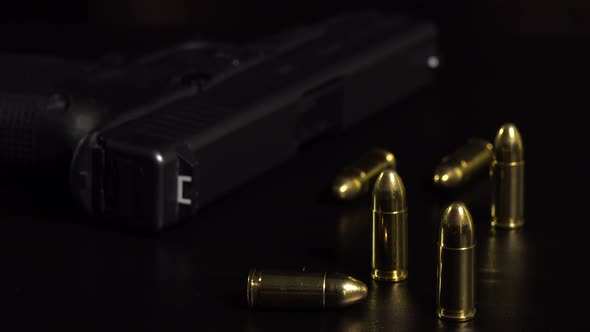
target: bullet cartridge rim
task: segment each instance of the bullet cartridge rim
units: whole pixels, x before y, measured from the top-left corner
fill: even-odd
[[[372,273],[371,275],[373,279],[380,281],[398,282],[407,279],[408,275],[408,271],[406,270],[384,271],[383,271],[376,269],[372,269]]]
[[[498,218],[493,218],[491,222],[491,225],[496,228],[507,229],[517,229],[522,228],[525,224],[525,218],[523,217],[521,218],[503,218],[504,222],[498,222]]]
[[[468,321],[476,317],[476,307],[471,310],[446,310],[439,307],[437,310],[437,314],[439,318],[450,321],[457,322],[463,322]]]
[[[260,285],[262,276],[261,275],[256,269],[250,269],[248,274],[247,283],[247,302],[250,307],[256,306],[255,305],[257,297],[257,292],[259,285]]]
[[[495,160],[494,163],[494,165],[509,166],[517,166],[524,165],[525,163],[525,161],[508,162],[502,162]]]

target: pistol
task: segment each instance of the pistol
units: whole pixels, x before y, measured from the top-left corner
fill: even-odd
[[[0,55],[0,66],[7,74],[0,78],[0,159],[2,167],[67,169],[67,178],[64,182],[85,212],[107,223],[139,231],[159,231],[195,215],[198,209],[275,166],[295,156],[301,145],[326,133],[347,130],[363,119],[431,83],[438,60],[435,25],[425,19],[373,12],[342,14],[311,25],[299,26],[262,39],[246,43],[227,43],[192,40],[141,56],[110,55],[90,62],[59,58]]]

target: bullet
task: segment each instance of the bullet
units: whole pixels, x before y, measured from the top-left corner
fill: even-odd
[[[437,314],[439,318],[454,321],[466,321],[474,318],[476,312],[475,305],[475,237],[472,217],[464,204],[459,202],[453,202],[445,211],[440,225],[439,232],[437,263],[437,289],[436,293],[437,305]]]
[[[293,308],[314,309],[333,308],[349,306],[365,299],[367,295],[367,286],[362,282],[349,276],[337,273],[322,272],[318,273],[311,272],[263,271],[251,269],[248,276],[247,285],[247,302],[250,307],[285,308]]]
[[[500,128],[495,139],[494,146],[495,158],[492,164],[490,172],[492,187],[491,224],[496,227],[503,228],[517,228],[523,226],[525,221],[524,216],[524,155],[522,137],[514,124],[507,123]]]
[[[493,145],[488,141],[478,138],[471,138],[462,146],[452,153],[442,158],[441,162],[435,170],[433,181],[435,185],[442,187],[457,187],[467,182],[473,177],[484,170],[488,170],[494,158]]]
[[[372,215],[373,219],[372,236],[372,279],[395,282],[404,280],[408,277],[407,262],[407,214],[406,195],[404,185],[398,174],[392,169],[386,169],[380,174],[375,182],[372,193]]]
[[[396,160],[394,154],[386,150],[379,148],[373,148],[365,154],[353,164],[343,168],[335,178],[332,189],[335,196],[342,200],[352,200],[369,191],[371,183],[380,172],[386,168],[390,167],[396,169]]]

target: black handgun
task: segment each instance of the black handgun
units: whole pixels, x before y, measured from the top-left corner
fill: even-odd
[[[158,231],[194,214],[199,208],[274,166],[294,156],[299,146],[328,131],[346,130],[362,119],[430,83],[437,60],[436,27],[427,20],[371,12],[344,14],[313,25],[300,27],[249,44],[230,44],[193,41],[137,58],[111,56],[92,63],[56,59],[3,56],[0,66],[9,73],[0,79],[0,160],[5,167],[46,167],[68,161],[70,190],[88,213],[110,223],[137,230]]]

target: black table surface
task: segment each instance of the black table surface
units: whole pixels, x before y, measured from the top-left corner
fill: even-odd
[[[79,214],[59,209],[35,212],[37,202],[24,202],[25,208],[11,208],[5,200],[0,235],[0,297],[4,305],[2,321],[39,329],[75,328],[80,330],[257,331],[312,330],[330,331],[527,330],[563,330],[567,324],[584,323],[585,304],[587,236],[582,227],[587,221],[587,189],[585,125],[577,115],[588,107],[589,81],[561,77],[558,70],[548,77],[546,71],[504,69],[456,73],[452,67],[444,70],[434,85],[375,115],[348,132],[330,134],[302,147],[297,157],[262,175],[201,210],[198,215],[162,233],[150,235],[134,234],[92,222]],[[406,185],[409,210],[409,279],[394,285],[370,280],[371,219],[368,195],[348,204],[334,200],[329,189],[335,172],[375,145],[391,149],[398,159],[398,170]],[[524,139],[526,158],[526,226],[518,231],[493,231],[489,221],[490,207],[489,180],[484,176],[455,191],[436,189],[431,182],[433,170],[440,158],[473,136],[492,140],[499,126],[506,121],[516,123]],[[443,209],[455,199],[466,203],[474,218],[477,236],[476,319],[455,325],[436,318],[434,292],[436,231]],[[367,300],[347,308],[321,311],[253,310],[246,306],[246,278],[250,268],[342,272],[364,281],[369,287]]]

